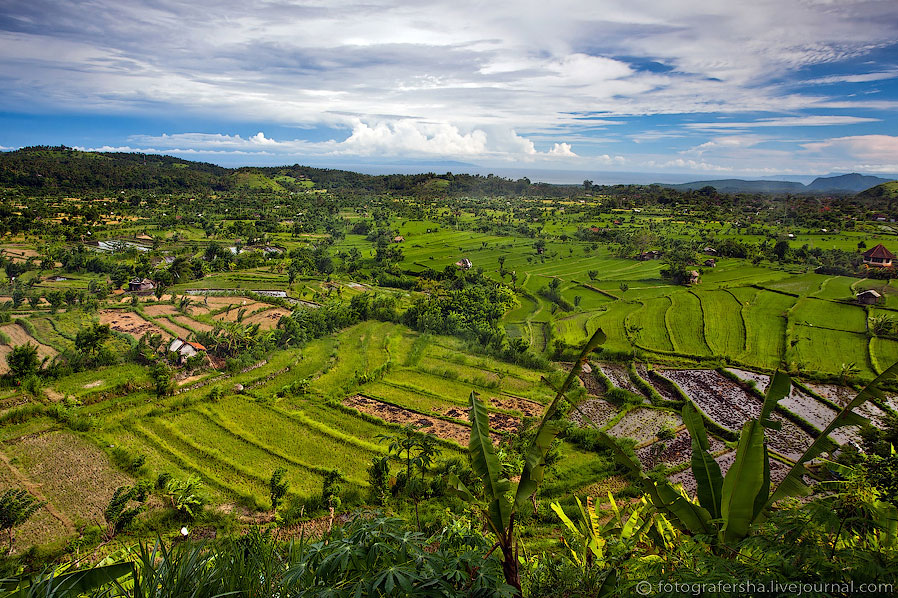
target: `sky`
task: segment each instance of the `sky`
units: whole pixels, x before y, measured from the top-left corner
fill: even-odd
[[[605,172],[677,173],[696,178],[766,177],[839,173],[898,174],[898,2],[853,0],[620,0],[554,1],[380,0],[297,2],[285,0],[82,0],[0,0],[0,151],[31,145],[65,145],[87,150],[162,153],[229,166],[299,164],[339,167],[350,165],[410,171],[446,164],[508,171]]]

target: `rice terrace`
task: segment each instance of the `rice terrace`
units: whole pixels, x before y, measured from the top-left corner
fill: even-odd
[[[0,488],[25,491],[38,507],[7,529],[11,562],[98,562],[143,539],[222,539],[265,528],[282,539],[325,536],[360,512],[365,518],[389,513],[424,535],[475,517],[480,499],[502,502],[476,468],[475,444],[508,485],[535,485],[517,506],[521,550],[529,554],[577,555],[575,518],[586,508],[598,523],[645,516],[647,488],[669,488],[677,500],[698,508],[703,480],[696,477],[696,454],[707,454],[720,476],[744,466],[746,436],[757,432],[768,479],[764,502],[773,489],[801,483],[822,497],[836,475],[819,456],[856,468],[898,433],[898,385],[893,377],[898,356],[898,270],[877,261],[898,250],[894,213],[880,218],[883,191],[810,196],[682,190],[659,186],[546,185],[502,178],[445,174],[375,176],[302,167],[227,169],[165,157],[38,147],[0,155],[4,172],[0,256],[4,271],[0,301]],[[27,172],[55,173],[64,161],[72,175],[31,185]],[[109,180],[77,179],[97,162]],[[144,176],[148,191],[120,181],[126,176]]]

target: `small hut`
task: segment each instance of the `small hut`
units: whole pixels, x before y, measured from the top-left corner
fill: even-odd
[[[149,279],[136,277],[129,282],[129,292],[152,292],[155,288],[155,283]]]
[[[199,343],[187,341],[180,338],[173,339],[168,348],[169,352],[174,352],[178,354],[179,363],[183,363],[189,358],[202,352],[206,351],[205,346]]]
[[[872,305],[878,303],[881,298],[881,293],[871,289],[860,292],[856,294],[856,298],[859,303],[863,305]]]

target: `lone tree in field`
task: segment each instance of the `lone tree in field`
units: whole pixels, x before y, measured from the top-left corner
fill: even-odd
[[[20,382],[33,375],[36,375],[40,368],[40,363],[37,352],[37,347],[29,342],[25,344],[14,347],[8,355],[6,359],[10,377],[15,381]]]
[[[39,509],[44,506],[47,502],[37,502],[36,498],[23,489],[8,489],[0,498],[0,529],[6,530],[8,534],[8,554],[12,553],[14,537],[13,529],[22,525]]]
[[[275,469],[269,481],[270,491],[270,496],[272,507],[272,511],[276,512],[278,507],[289,490],[289,481],[285,478],[286,474],[286,469],[282,467]]]
[[[79,330],[75,339],[75,345],[78,350],[90,356],[95,356],[102,346],[105,341],[111,337],[111,330],[108,324],[100,324],[95,322],[92,326]]]

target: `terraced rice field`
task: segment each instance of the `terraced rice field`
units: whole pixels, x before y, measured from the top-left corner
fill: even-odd
[[[695,291],[701,302],[703,317],[705,337],[712,354],[719,355],[731,355],[736,356],[744,353],[746,340],[746,327],[742,315],[742,306],[735,296],[724,290],[716,291]]]
[[[594,398],[590,398],[577,404],[570,412],[569,417],[575,424],[581,427],[588,427],[601,428],[611,421],[617,413],[617,408],[610,403],[602,399]]]
[[[631,324],[641,329],[636,337],[637,342],[649,350],[673,351],[674,347],[666,326],[658,325],[665,321],[665,315],[672,305],[669,297],[660,297],[643,301],[643,307],[631,315],[630,320]]]
[[[733,294],[742,301],[746,333],[745,352],[738,356],[743,361],[769,369],[775,369],[780,366],[786,350],[786,313],[794,303],[794,298],[784,295],[767,291],[758,291],[754,289],[734,289]]]
[[[627,390],[640,396],[641,392],[631,381],[626,367],[621,364],[615,363],[597,363],[596,366],[610,379],[614,386]]]
[[[700,410],[716,423],[732,431],[739,431],[748,420],[759,417],[761,412],[761,402],[734,383],[712,370],[664,370],[659,373],[675,382],[685,392]]]
[[[629,411],[616,423],[608,429],[609,434],[618,437],[633,438],[639,445],[654,440],[659,430],[667,428],[674,429],[682,425],[682,420],[676,413],[643,407],[639,407]]]
[[[117,470],[102,451],[76,434],[68,432],[50,432],[24,437],[5,443],[3,448],[4,474],[8,479],[15,479],[18,485],[22,483],[42,500],[50,501],[49,507],[41,511],[46,514],[37,519],[37,532],[51,536],[61,528],[72,534],[76,523],[100,520],[110,498],[118,486],[134,482],[131,478]],[[23,545],[32,545],[32,539],[22,535],[25,530],[19,530],[19,538]]]
[[[671,468],[691,462],[692,446],[692,440],[687,430],[682,430],[671,440],[654,442],[636,449],[636,454],[645,470],[651,469],[661,464]],[[718,453],[726,448],[724,443],[713,436],[708,436],[710,454]]]
[[[416,425],[428,433],[432,433],[441,438],[455,442],[462,446],[466,446],[470,438],[470,428],[464,425],[424,415],[364,396],[359,395],[347,398],[344,402],[346,406],[379,418],[386,422],[401,425]]]
[[[688,355],[708,355],[712,353],[705,338],[704,317],[700,300],[694,293],[678,293],[671,296],[671,306],[666,313],[665,322],[673,345],[676,352]]]

